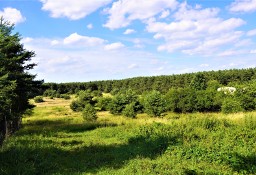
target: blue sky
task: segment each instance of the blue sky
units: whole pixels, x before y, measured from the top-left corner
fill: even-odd
[[[36,57],[32,60],[39,65],[30,73],[37,74],[37,79],[43,79],[47,82],[79,82],[99,80],[120,79],[141,76],[167,75],[201,71],[256,67],[256,0],[190,0],[184,1],[176,0],[60,0],[0,0],[0,16],[16,24],[15,30],[23,36],[22,42],[26,49],[36,51]]]

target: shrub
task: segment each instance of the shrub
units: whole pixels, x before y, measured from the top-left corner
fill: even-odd
[[[159,116],[164,112],[165,112],[167,108],[166,105],[166,100],[165,100],[163,95],[158,91],[156,91],[154,90],[145,96],[143,100],[145,111],[148,115],[155,117],[155,116]]]
[[[127,105],[126,106],[123,111],[123,115],[127,116],[125,117],[135,118],[136,116],[135,108],[135,104],[133,103]]]
[[[56,97],[56,95],[58,92],[56,90],[49,89],[45,90],[45,92],[43,94],[43,96],[48,97],[52,97],[50,96],[55,97]]]
[[[223,101],[221,109],[223,113],[227,114],[230,113],[234,113],[243,111],[243,108],[241,106],[241,102],[233,98],[227,98]]]
[[[138,96],[131,90],[127,90],[126,92],[122,93],[120,93],[114,96],[111,102],[110,107],[110,112],[113,114],[122,114],[122,112],[125,108],[126,105],[131,103],[135,103],[138,102]]]
[[[60,97],[66,100],[71,99],[71,97],[69,95],[65,94],[61,94]]]
[[[72,101],[70,105],[70,107],[73,111],[78,112],[78,111],[82,111],[84,107],[85,106],[78,101]]]
[[[82,115],[85,121],[88,121],[93,122],[97,120],[97,115],[96,111],[92,105],[88,104],[87,104],[84,109],[82,113]]]
[[[99,110],[102,111],[106,111],[110,110],[110,106],[112,99],[113,98],[107,97],[101,97],[97,98],[96,108],[97,106]]]
[[[41,96],[36,96],[34,99],[35,103],[39,103],[44,102],[43,97]]]

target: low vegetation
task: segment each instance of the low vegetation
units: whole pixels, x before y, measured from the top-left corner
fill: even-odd
[[[145,114],[138,114],[136,118],[131,118],[120,115],[113,115],[108,112],[97,112],[98,117],[96,121],[87,121],[83,119],[82,112],[73,112],[69,106],[72,100],[56,99],[43,98],[45,102],[41,103],[37,103],[35,108],[29,114],[23,118],[23,127],[11,137],[6,140],[0,151],[0,174],[65,174],[69,175],[76,174],[256,174],[256,112],[248,112],[232,114],[208,113],[197,113],[183,114],[169,112],[160,118],[158,117],[151,117]]]

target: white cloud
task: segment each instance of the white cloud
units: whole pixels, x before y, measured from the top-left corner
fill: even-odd
[[[209,64],[204,64],[206,63],[199,65],[201,67],[209,67]]]
[[[163,19],[164,18],[168,17],[170,15],[170,11],[168,10],[164,10],[166,11],[163,11],[159,18]]]
[[[87,25],[88,30],[89,29],[93,29],[93,25],[91,23]]]
[[[93,37],[83,36],[76,33],[74,33],[69,36],[65,38],[64,37],[63,43],[66,45],[70,45],[74,46],[74,45],[83,47],[84,46],[96,46],[104,44],[105,40],[101,39],[102,38]]]
[[[29,43],[33,41],[33,38],[29,37],[24,37],[26,38],[22,38],[21,42],[24,44]]]
[[[244,33],[236,30],[239,27],[245,24],[245,21],[239,18],[231,18],[225,20],[219,17],[218,18],[219,9],[215,8],[210,8],[202,9],[198,7],[194,8],[190,6],[185,3],[179,5],[179,9],[173,16],[175,20],[169,23],[165,22],[159,22],[154,18],[148,20],[146,30],[151,33],[154,33],[154,39],[164,39],[165,43],[161,44],[158,48],[158,51],[165,51],[172,52],[179,51],[183,53],[191,55],[198,54],[208,56],[213,54],[217,54],[216,51],[221,50],[222,47],[226,46],[230,46],[240,40]]]
[[[144,20],[154,16],[162,12],[166,9],[175,9],[178,3],[174,0],[150,0],[152,1],[144,0],[118,0],[112,4],[112,7],[104,10],[106,14],[109,14],[108,20],[106,24],[104,26],[111,29],[115,29],[125,27],[129,25],[132,21],[137,20]]]
[[[5,20],[6,20],[12,23],[16,24],[24,22],[27,19],[23,16],[22,16],[21,12],[18,10],[14,8],[6,7],[8,8],[4,8],[3,11],[0,11],[0,16],[3,16]]]
[[[134,64],[130,64],[128,67],[128,69],[133,69],[138,67],[138,65],[133,63]]]
[[[50,42],[52,43],[51,44],[52,46],[57,45],[60,43],[58,40],[54,40]]]
[[[215,8],[211,8],[201,9],[196,7],[195,9],[194,9],[185,2],[185,3],[180,4],[180,8],[179,8],[178,12],[175,13],[174,16],[176,20],[199,20],[212,18],[217,16],[220,10],[221,9]]]
[[[75,45],[64,45],[62,41],[66,38],[60,38],[57,40],[61,43],[53,47],[50,43],[57,39],[45,38],[33,38],[30,42],[25,44],[25,48],[29,50],[34,50],[36,53],[36,57],[31,60],[39,64],[30,72],[33,74],[37,74],[38,75],[37,79],[43,79],[47,82],[73,82],[77,81],[81,82],[86,81],[127,78],[137,76],[142,76],[153,75],[152,70],[156,69],[156,67],[159,67],[163,64],[159,63],[153,65],[148,61],[154,58],[154,55],[145,51],[129,50],[129,48],[113,51],[105,50],[105,48],[101,46],[90,47],[90,49],[85,49]],[[112,49],[122,46],[122,44],[115,44],[113,43],[106,46]]]
[[[255,50],[251,50],[250,53],[252,54],[256,54],[256,48]]]
[[[91,1],[87,0],[71,0],[73,1],[67,0],[40,0],[43,4],[43,5],[42,9],[46,11],[50,11],[52,17],[56,18],[65,17],[66,17],[72,20],[77,20],[82,18],[92,13],[98,9],[112,2],[112,0],[95,0]]]
[[[256,11],[256,0],[235,0],[235,2],[234,2],[230,5],[229,10],[232,12],[252,12]]]
[[[255,36],[256,34],[256,29],[252,29],[254,30],[251,30],[247,32],[247,36]]]
[[[104,49],[108,51],[113,50],[117,50],[123,48],[124,46],[122,43],[118,42],[110,44],[109,44],[104,47]]]
[[[226,50],[226,51],[219,53],[218,56],[223,57],[231,56],[244,54],[244,51],[240,50]]]
[[[127,29],[123,34],[127,35],[130,34],[137,32],[133,29]]]

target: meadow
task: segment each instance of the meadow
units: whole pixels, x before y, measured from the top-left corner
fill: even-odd
[[[212,113],[191,113],[187,114],[167,113],[161,117],[150,117],[145,114],[138,114],[135,119],[129,118],[119,115],[113,115],[108,112],[98,112],[98,118],[96,122],[85,122],[82,117],[80,112],[73,112],[69,106],[72,100],[57,99],[59,98],[52,99],[46,98],[44,103],[37,103],[35,108],[23,117],[23,127],[17,132],[6,140],[0,150],[0,175],[43,175],[47,174],[52,175],[108,174],[170,174],[179,175],[183,174],[187,175],[204,174],[256,174],[256,112],[244,112],[232,114]]]

